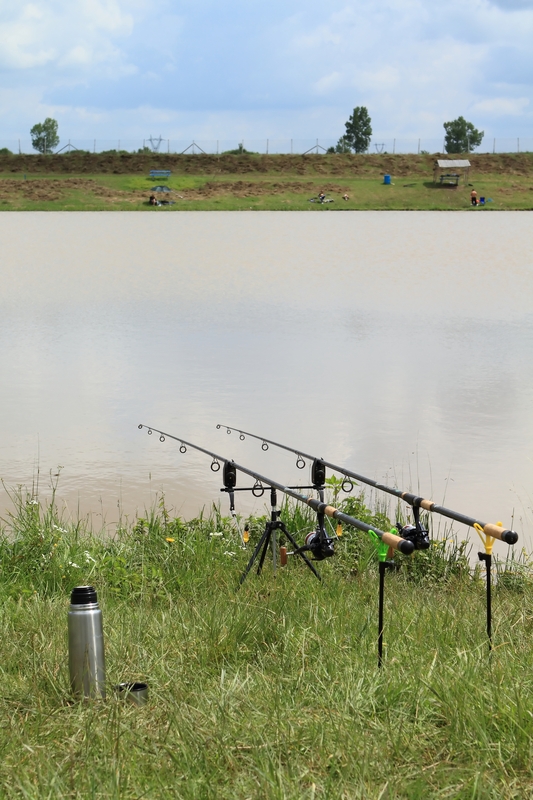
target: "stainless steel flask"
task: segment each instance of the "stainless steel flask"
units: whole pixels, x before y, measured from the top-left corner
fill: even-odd
[[[95,589],[90,586],[80,586],[73,589],[71,595],[71,603],[68,615],[69,660],[71,687],[75,697],[105,699],[105,665],[102,614],[97,601],[97,595]]]

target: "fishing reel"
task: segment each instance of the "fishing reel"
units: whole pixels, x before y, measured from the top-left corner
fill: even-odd
[[[319,529],[311,532],[305,537],[305,546],[299,549],[299,552],[306,551],[310,551],[314,559],[320,561],[335,555],[334,544],[334,540],[326,536],[324,532]]]
[[[396,524],[399,536],[413,543],[415,550],[425,550],[429,549],[431,545],[428,530],[423,527],[420,522],[420,497],[413,502],[413,511],[414,525],[407,525],[403,526],[398,521]]]
[[[422,527],[419,523],[415,525],[408,525],[402,526],[401,523],[397,522],[396,527],[398,531],[398,535],[402,538],[413,543],[415,550],[426,550],[430,548],[430,540],[428,531]]]

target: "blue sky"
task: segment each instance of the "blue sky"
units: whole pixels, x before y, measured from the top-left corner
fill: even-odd
[[[152,133],[178,139],[283,138],[340,137],[346,119],[355,105],[367,105],[376,135],[384,137],[443,137],[442,122],[463,114],[489,136],[533,136],[533,0],[270,0],[193,0],[35,0],[18,4],[0,0],[0,139],[27,138],[30,126],[50,115],[59,120],[61,137],[90,139],[96,137],[146,138]]]

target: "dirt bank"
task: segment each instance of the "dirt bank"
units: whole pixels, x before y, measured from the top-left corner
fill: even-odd
[[[54,201],[61,200],[68,192],[78,191],[111,201],[131,198],[131,192],[110,189],[91,179],[67,178],[60,179],[32,179],[28,180],[12,179],[0,179],[0,201],[4,202],[16,198],[35,201]]]
[[[243,156],[188,155],[103,154],[74,153],[58,155],[0,155],[0,173],[16,173],[127,174],[148,174],[151,169],[171,169],[174,175],[199,175],[269,173],[320,176],[370,176],[388,173],[398,177],[432,175],[436,155],[356,155],[346,154],[324,155],[281,155]],[[533,154],[471,154],[472,175],[492,174],[509,175],[525,175],[533,173]]]

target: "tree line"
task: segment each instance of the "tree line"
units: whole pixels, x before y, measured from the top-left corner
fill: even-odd
[[[354,107],[353,112],[345,124],[346,132],[339,139],[335,147],[329,148],[328,152],[335,153],[367,153],[372,135],[371,119],[367,108],[363,106]],[[444,145],[446,153],[469,153],[480,145],[485,132],[477,130],[471,122],[466,121],[462,115],[456,119],[442,124],[445,131]]]
[[[367,108],[363,106],[357,106],[345,124],[345,132],[339,139],[335,147],[329,148],[328,152],[335,153],[366,153],[370,145],[372,134],[371,119]],[[480,145],[484,135],[483,131],[477,130],[471,122],[466,121],[462,115],[456,119],[443,124],[445,131],[445,149],[447,153],[467,153],[472,151]],[[54,119],[47,117],[43,123],[38,123],[31,128],[30,133],[33,148],[42,154],[53,153],[60,143],[58,132],[58,122]]]

